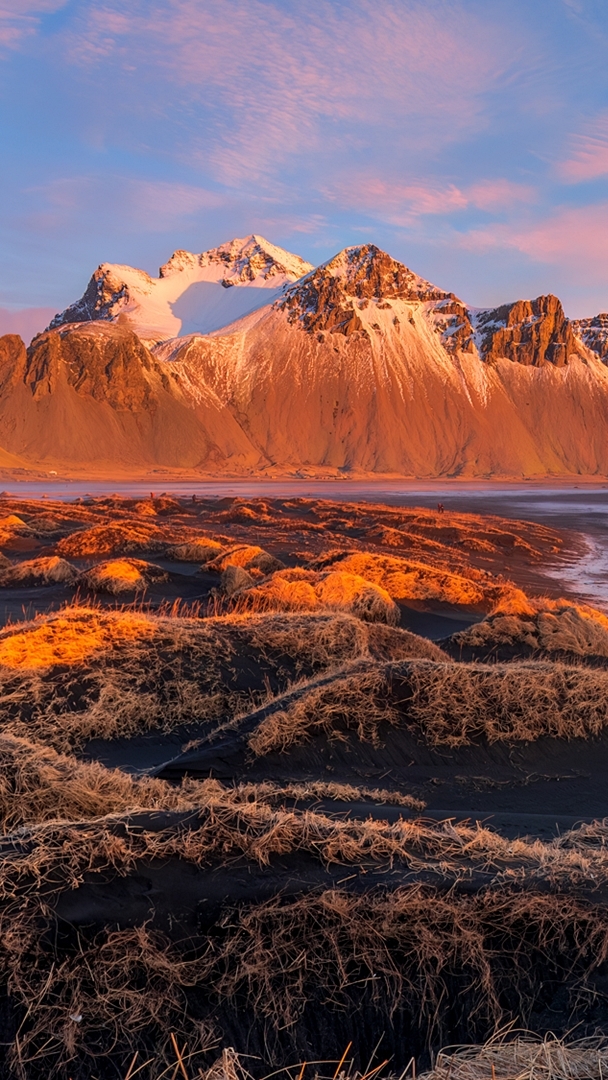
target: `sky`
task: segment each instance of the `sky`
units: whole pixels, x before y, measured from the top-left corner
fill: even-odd
[[[36,330],[83,293],[90,275],[101,261],[134,265],[154,274],[178,247],[197,252],[254,231],[318,265],[347,245],[373,242],[429,280],[480,308],[553,291],[573,318],[608,310],[608,2],[602,0],[299,0],[0,0],[0,332]]]

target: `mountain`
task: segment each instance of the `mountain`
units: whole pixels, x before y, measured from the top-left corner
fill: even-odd
[[[173,372],[155,358],[128,326],[100,321],[69,325],[40,334],[27,351],[19,336],[0,337],[0,446],[40,466],[104,472],[138,470],[160,466],[179,468],[202,467],[221,470],[229,460],[233,469],[252,469],[259,464],[258,457],[231,412],[209,391],[202,390],[196,403],[183,393]]]
[[[53,319],[49,328],[53,329],[68,323],[98,320],[121,321],[130,326],[142,340],[152,342],[191,332],[209,333],[272,301],[287,282],[293,282],[313,268],[310,264],[259,236],[251,235],[199,254],[179,250],[160,268],[158,278],[153,278],[143,271],[128,266],[101,264],[92,276],[83,297]]]
[[[334,475],[477,476],[608,475],[608,367],[604,362],[608,325],[590,320],[568,321],[557,298],[550,295],[483,310],[469,308],[454,294],[438,288],[371,244],[348,248],[315,269],[255,236],[200,254],[176,253],[155,280],[134,270],[111,277],[119,268],[100,267],[84,296],[26,349],[17,337],[0,339],[0,445],[7,453],[66,472],[77,470],[109,474],[164,468],[253,475],[309,472]],[[216,326],[219,308],[198,306],[212,331],[157,337],[166,314],[196,286],[237,297],[239,317],[225,326]],[[156,334],[146,338],[157,315]],[[169,301],[168,282],[178,300]]]
[[[486,311],[469,310],[455,295],[436,288],[373,245],[349,248],[290,287],[273,303],[209,338],[195,335],[157,345],[155,355],[169,363],[180,382],[195,394],[197,387],[209,387],[227,405],[261,455],[279,467],[322,466],[355,472],[412,475],[542,475],[548,473],[607,474],[608,466],[608,369],[574,333],[556,297],[547,296]]]

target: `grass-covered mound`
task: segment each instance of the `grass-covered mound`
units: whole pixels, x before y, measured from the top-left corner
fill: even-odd
[[[608,726],[608,671],[532,661],[516,664],[460,664],[420,659],[383,663],[363,658],[351,667],[298,686],[249,715],[237,719],[223,731],[237,743],[243,741],[256,755],[285,750],[318,734],[340,741],[351,735],[361,741],[377,745],[386,735],[386,727],[407,727],[429,745],[456,747],[482,739],[493,742],[533,741],[546,735],[563,740],[594,737]]]
[[[369,622],[383,622],[396,627],[400,619],[399,609],[385,589],[359,575],[341,570],[322,572],[298,568],[277,571],[259,585],[247,581],[239,588],[233,589],[230,582],[231,608],[239,612],[336,610],[348,612]]]
[[[608,617],[592,607],[563,600],[538,599],[533,601],[528,598],[523,605],[505,604],[503,609],[465,630],[455,634],[443,643],[449,653],[461,660],[508,660],[525,657],[543,657],[608,666]]]
[[[58,556],[47,556],[27,560],[17,563],[0,566],[0,588],[30,588],[34,586],[41,586],[59,584],[74,585],[78,577],[78,570],[66,560]]]
[[[461,1041],[482,1041],[507,1023],[563,1034],[568,1022],[580,1023],[580,1034],[589,1034],[605,1015],[601,987],[608,971],[608,913],[598,892],[608,880],[605,827],[582,827],[550,843],[505,840],[490,831],[450,823],[345,821],[307,812],[277,810],[220,792],[196,813],[104,819],[91,823],[41,825],[15,836],[0,867],[0,984],[19,1020],[6,1042],[11,1066],[32,1078],[67,1075],[91,1078],[125,1074],[135,1051],[148,1080],[176,1064],[174,1044],[202,1054],[198,1064],[211,1064],[219,1042],[253,1055],[249,1067],[254,1076],[266,1076],[271,1060],[304,1061],[313,1045],[321,1058],[338,1060],[350,1041],[365,1059],[384,1030],[383,1056],[403,1071],[412,1055],[423,1061],[454,1035]],[[556,1013],[558,995],[570,995],[572,1006]]]
[[[147,561],[131,558],[105,560],[86,571],[79,577],[79,585],[86,591],[108,593],[115,595],[143,591],[151,584],[157,584],[168,580],[168,573],[160,567]]]
[[[396,601],[407,602],[437,602],[489,611],[507,600],[524,602],[524,594],[509,583],[497,582],[487,572],[471,567],[455,571],[447,566],[439,566],[402,557],[363,550],[352,553],[345,551],[327,554],[315,560],[314,565],[318,567],[330,566],[345,573],[356,574],[381,587]]]
[[[441,654],[436,647],[405,631],[367,624],[346,614],[297,614],[235,615],[204,619],[172,614],[156,615],[135,610],[118,611],[74,605],[56,613],[0,630],[0,730],[47,743],[62,751],[96,738],[111,739],[154,729],[169,730],[185,725],[205,728],[282,690],[292,681],[340,666],[356,657],[389,654],[399,656]]]

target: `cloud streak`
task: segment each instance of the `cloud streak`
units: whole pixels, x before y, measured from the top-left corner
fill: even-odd
[[[568,183],[576,183],[593,180],[608,174],[608,111],[599,116],[587,126],[584,132],[572,137],[569,157],[558,164],[558,171],[559,176]]]
[[[392,182],[381,178],[355,174],[343,178],[341,182],[325,191],[327,198],[358,211],[373,212],[387,222],[399,227],[407,227],[416,223],[425,216],[450,216],[472,208],[492,212],[504,212],[521,203],[533,203],[538,196],[534,186],[511,181],[505,178],[483,179],[467,187],[460,188],[453,183],[430,182],[422,180],[407,184]]]
[[[147,0],[145,5],[134,1],[126,11],[111,3],[93,4],[69,39],[69,58],[88,67],[104,63],[137,67],[144,58],[188,99],[210,110],[210,121],[196,151],[220,182],[235,186],[275,174],[288,159],[352,149],[370,138],[366,128],[374,127],[376,139],[391,130],[398,149],[433,148],[437,141],[451,142],[487,123],[484,94],[497,86],[511,62],[511,49],[503,34],[498,40],[489,25],[461,3],[372,4],[369,0],[355,0],[347,5],[326,0],[311,0],[303,20],[296,5],[265,0],[235,0],[221,5],[213,0]]]
[[[17,49],[24,39],[35,35],[40,25],[40,16],[58,11],[67,4],[67,0],[22,0],[0,0],[0,49]]]
[[[499,225],[472,230],[461,238],[461,246],[467,250],[483,253],[498,249],[514,249],[536,262],[543,263],[574,272],[588,282],[600,280],[608,285],[608,247],[605,242],[608,231],[608,200],[601,203],[582,207],[561,207],[541,221],[518,226]]]

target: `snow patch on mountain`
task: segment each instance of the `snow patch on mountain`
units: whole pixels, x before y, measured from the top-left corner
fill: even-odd
[[[251,235],[198,254],[179,250],[160,268],[158,279],[134,267],[106,263],[98,266],[82,298],[54,318],[51,329],[67,323],[100,320],[126,323],[143,341],[156,342],[193,333],[207,334],[217,330],[278,298],[284,288],[313,269],[310,263],[256,235]]]
[[[575,334],[580,338],[586,347],[592,350],[604,363],[608,365],[608,313],[601,313],[593,317],[573,320],[571,324]]]

